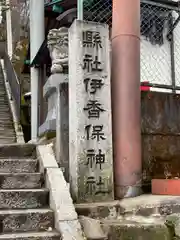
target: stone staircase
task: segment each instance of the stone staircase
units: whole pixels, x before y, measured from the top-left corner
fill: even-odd
[[[54,212],[49,207],[49,194],[48,190],[44,188],[44,176],[39,171],[38,161],[36,158],[36,150],[35,146],[29,144],[19,145],[8,145],[0,146],[0,240],[11,239],[24,240],[29,239],[40,240],[44,239],[49,240],[55,240],[60,239],[60,235],[54,228]]]
[[[4,77],[3,75],[2,68],[0,65],[0,144],[8,144],[16,142],[16,136],[13,123],[12,115],[5,87]]]

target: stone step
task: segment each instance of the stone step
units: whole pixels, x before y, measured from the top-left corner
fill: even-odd
[[[4,106],[8,106],[9,107],[8,99],[4,97],[2,97],[1,95],[0,100],[1,105],[0,106],[3,107]]]
[[[7,124],[12,123],[13,123],[13,122],[12,118],[7,118],[5,122],[4,119],[6,118],[2,119],[0,117],[0,123],[5,124],[9,123]]]
[[[171,234],[168,228],[165,224],[163,220],[160,219],[146,218],[143,219],[139,217],[135,218],[137,219],[127,220],[118,220],[104,221],[102,227],[104,231],[108,237],[109,240],[128,240],[126,239],[137,240],[141,239],[144,240],[171,240],[174,238],[171,238]]]
[[[1,117],[3,117],[3,113],[4,113],[6,117],[9,113],[11,116],[11,110],[7,108],[9,107],[7,106],[4,108],[5,107],[1,108],[0,109],[0,113]],[[1,104],[1,103],[0,102],[0,104]],[[2,102],[2,104],[3,104],[3,103]]]
[[[10,139],[14,140],[16,136],[15,133],[16,132],[11,131],[13,132],[8,131],[7,132],[5,128],[4,131],[4,132],[0,130],[0,137],[1,135],[0,140],[3,139],[8,139],[6,140]]]
[[[3,145],[11,144],[16,142],[16,138],[15,137],[11,139],[8,139],[4,137],[4,140],[3,138],[1,139],[0,140],[0,144],[5,144]]]
[[[7,145],[12,144],[16,142],[16,139],[10,140],[7,139],[3,140],[4,139],[0,140],[0,145],[4,144],[2,145]]]
[[[1,135],[0,140],[3,139],[10,139],[14,140],[16,136],[15,137],[15,132],[11,131],[13,132],[8,131],[7,132],[5,128],[4,131],[4,132],[0,130],[0,137]]]
[[[10,128],[6,127],[8,128],[4,128],[4,132],[0,127],[0,139],[3,138],[5,137],[3,136],[7,136],[7,138],[10,138],[15,136],[15,133],[12,128],[8,127]],[[11,135],[9,135],[10,132]]]
[[[0,159],[0,173],[33,173],[37,171],[37,160],[33,159]]]
[[[11,111],[8,109],[0,109],[0,119],[2,116],[2,119],[5,119],[8,115],[8,117],[11,116]]]
[[[9,128],[13,128],[13,121],[11,120],[9,120],[5,122],[0,119],[0,124],[1,128],[5,127]]]
[[[0,106],[3,110],[5,107],[10,108],[7,100],[2,98],[0,98]]]
[[[16,139],[14,134],[11,136],[7,136],[5,135],[0,138],[0,141],[3,145],[3,141],[5,145],[6,141],[7,143],[10,142],[16,142]],[[1,133],[0,132],[0,134],[1,134]]]
[[[16,141],[15,135],[13,138],[13,136],[11,137],[2,136],[2,138],[0,138],[0,144],[9,144],[17,142]]]
[[[11,116],[11,111],[9,110],[7,111],[3,109],[0,109],[0,118],[2,119],[6,119],[7,117],[8,115],[8,117]]]
[[[147,217],[158,215],[162,216],[167,215],[174,213],[180,213],[180,196],[160,195],[144,194],[142,195],[137,197],[131,198],[125,198],[119,201],[120,200],[108,202],[88,203],[76,204],[75,206],[77,214],[80,215],[92,218],[94,218],[94,216],[98,219],[111,219],[113,215],[117,219],[122,217],[123,216],[127,216],[131,215]]]
[[[46,231],[50,228],[54,228],[54,215],[52,210],[48,209],[34,209],[28,210],[24,209],[22,210],[1,210],[0,213],[0,234],[5,233],[25,232],[32,231]]]
[[[0,122],[3,124],[3,123],[6,124],[6,123],[9,123],[9,122],[12,123],[13,121],[12,121],[12,118],[8,118],[8,119],[6,119],[7,121],[6,122],[3,121],[3,119],[0,118]],[[2,116],[3,117],[3,116]],[[4,119],[5,119],[5,118]]]
[[[0,126],[3,127],[5,126],[8,127],[12,128],[13,126],[13,122],[11,118],[9,118],[5,120],[4,120],[0,118]]]
[[[0,240],[60,240],[61,238],[60,239],[60,234],[58,232],[54,231],[46,231],[44,232],[34,232],[22,233],[10,234],[6,234],[0,235]]]
[[[6,122],[6,121],[9,122],[13,123],[13,122],[11,114],[1,114],[0,119],[1,121]]]
[[[4,126],[4,131],[3,128],[0,127],[0,136],[4,135],[9,136],[9,135],[12,136],[12,135],[15,136],[15,132],[13,128],[9,126],[8,128],[8,126]]]
[[[2,104],[4,105],[0,105],[0,109],[8,111],[10,111],[10,108],[8,104]],[[0,101],[0,103],[1,103],[1,102]]]
[[[3,98],[7,98],[7,96],[5,90],[1,90],[0,91],[0,97],[2,98],[5,97]],[[0,84],[0,90],[1,88],[2,87],[3,88],[2,84]]]
[[[39,173],[4,173],[0,173],[0,189],[34,189],[41,188],[42,183],[41,178],[42,180],[42,175]]]
[[[6,146],[0,145],[0,158],[9,159],[9,155],[10,156],[15,159],[20,159],[18,158],[25,159],[23,158],[31,159],[31,158],[36,156],[36,145],[34,144],[19,144],[15,143],[17,144],[5,145]]]
[[[0,100],[1,106],[5,106],[1,104],[6,104],[4,105],[9,106],[8,100],[6,96],[0,96]]]
[[[4,136],[3,135],[1,139],[0,137],[0,145],[9,143],[10,144],[11,143],[15,143],[16,141],[16,136],[8,137]]]
[[[9,136],[13,136],[11,135],[15,136],[15,132],[13,128],[11,127],[4,127],[4,131],[3,128],[0,127],[0,135],[2,138],[2,135]]]
[[[9,107],[9,104],[7,100],[2,98],[1,96],[0,98],[0,104],[1,108],[6,107],[10,108]]]
[[[7,108],[9,107],[4,107],[6,108],[0,108],[0,113],[2,117],[4,115],[2,114],[8,115],[9,114],[10,115],[11,114],[11,110],[9,109]]]
[[[15,136],[15,132],[12,127],[4,127],[4,131],[1,127],[0,130],[0,135],[2,139],[2,136],[6,136],[9,137],[7,136],[11,137],[13,136],[14,137]]]
[[[12,132],[11,135],[9,131],[8,133],[8,130],[6,134],[6,129],[4,129],[4,132],[0,131],[0,140],[3,139],[8,139],[6,140],[10,139],[11,140],[15,138],[16,136],[15,137],[15,133]]]
[[[9,190],[0,190],[0,209],[31,209],[47,207],[48,205],[49,195],[49,191],[46,189],[17,189],[11,190],[13,189]]]
[[[4,127],[4,132],[0,127],[0,137],[1,135],[0,140],[2,137],[3,139],[5,135],[7,138],[14,138],[15,137],[15,133],[12,128],[8,127],[10,128],[6,127]]]
[[[10,130],[14,129],[14,125],[12,120],[11,119],[11,118],[8,119],[3,121],[0,117],[0,128],[1,130],[6,127],[8,131],[8,127]]]
[[[6,107],[10,109],[10,107],[8,101],[7,101],[4,99],[0,97],[0,108],[2,108],[2,109]]]

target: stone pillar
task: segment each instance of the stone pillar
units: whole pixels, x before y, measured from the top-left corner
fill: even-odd
[[[30,0],[30,58],[31,62],[32,62],[45,38],[45,34],[44,29],[45,29],[44,22],[44,1],[42,0],[37,1],[35,0]],[[31,140],[36,143],[38,136],[38,128],[39,124],[38,120],[38,107],[39,101],[38,103],[39,87],[39,69],[32,65],[31,70]]]
[[[69,123],[68,116],[68,29],[63,27],[64,28],[50,30],[48,37],[48,46],[50,54],[52,60],[51,75],[46,82],[43,88],[44,96],[47,100],[48,104],[48,111],[46,119],[44,123],[40,126],[39,131],[39,135],[41,136],[46,134],[49,137],[56,137],[56,157],[59,164],[65,171],[65,177],[68,182],[68,161],[69,157],[68,142],[68,127]]]
[[[69,153],[70,181],[71,191],[74,201],[78,202],[85,202],[106,201],[113,200],[114,196],[113,185],[113,164],[112,141],[111,99],[110,72],[110,55],[109,32],[108,26],[104,24],[75,20],[69,31]]]

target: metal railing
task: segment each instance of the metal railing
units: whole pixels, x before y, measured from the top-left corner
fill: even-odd
[[[11,61],[7,53],[5,53],[4,56],[4,68],[6,72],[7,80],[9,84],[10,87],[11,97],[14,102],[15,107],[16,115],[18,122],[20,122],[20,116],[21,98],[21,92],[20,83],[18,79],[15,71]]]
[[[174,91],[180,90],[180,67],[179,69],[180,61],[180,8],[177,2],[170,1],[164,0],[141,0],[141,70],[141,85],[146,86],[153,87],[153,89],[160,91]],[[83,19],[85,20],[106,23],[111,27],[112,25],[112,0],[83,0]]]

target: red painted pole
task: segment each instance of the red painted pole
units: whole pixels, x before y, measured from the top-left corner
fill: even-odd
[[[113,0],[113,13],[112,36],[113,71],[112,88],[113,116],[113,127],[114,149],[115,188],[115,193],[117,198],[134,197],[140,195],[141,191],[142,164],[141,161],[141,130],[140,107],[140,30],[140,0]]]

